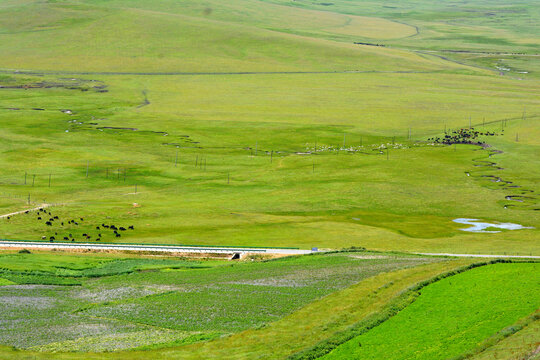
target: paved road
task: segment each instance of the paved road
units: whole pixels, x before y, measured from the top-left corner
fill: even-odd
[[[198,253],[239,254],[243,254],[297,255],[313,253],[311,250],[264,248],[224,247],[179,246],[149,245],[123,244],[106,244],[84,243],[64,243],[60,242],[54,243],[7,240],[0,240],[0,248],[22,248],[76,250],[106,250],[129,251],[152,252],[190,253]]]

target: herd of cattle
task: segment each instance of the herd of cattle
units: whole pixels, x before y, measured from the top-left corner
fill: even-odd
[[[79,224],[84,222],[84,218],[80,217],[77,219],[71,219],[67,221],[62,221],[59,216],[54,215],[49,211],[43,208],[37,209],[37,221],[45,221],[45,225],[52,227],[53,226],[60,226],[62,230],[67,231],[68,230],[67,226],[79,226]],[[118,226],[111,224],[102,224],[94,227],[98,231],[97,235],[94,235],[95,241],[100,241],[103,236],[101,232],[112,231],[112,235],[117,238],[121,238],[121,232],[129,230],[134,230],[134,226],[131,225],[126,228],[122,226]],[[53,236],[42,236],[42,240],[48,240],[51,242],[55,241],[59,231],[55,231]],[[72,233],[62,237],[64,241],[70,241],[74,242],[76,240]],[[88,233],[82,233],[83,240],[88,241],[94,237]],[[27,215],[32,212],[28,210],[23,213]],[[7,216],[7,220],[10,220],[11,216]]]
[[[429,138],[428,141],[432,141],[436,143],[440,143],[449,145],[454,144],[475,144],[482,145],[486,143],[477,140],[479,136],[497,136],[498,134],[494,132],[485,131],[483,132],[478,131],[473,128],[465,129],[461,129],[458,131],[454,130],[449,134],[447,134],[443,137],[439,137]]]

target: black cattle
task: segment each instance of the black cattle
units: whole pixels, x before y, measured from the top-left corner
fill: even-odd
[[[40,217],[38,217],[37,220],[42,220],[42,218]]]
[[[100,238],[97,238],[96,241],[100,241]]]
[[[45,224],[48,226],[52,226],[52,223],[49,221],[48,220]]]
[[[7,220],[10,220],[10,217],[8,215]]]
[[[27,214],[30,212],[28,211],[23,212],[26,214]]]
[[[63,241],[64,240],[66,241],[70,239],[67,237],[63,237]]]
[[[114,230],[118,230],[118,229],[115,225],[111,225],[110,228]]]
[[[77,222],[73,222],[73,224],[78,226],[78,223]]]
[[[96,230],[100,230],[100,227],[98,226],[96,226]]]
[[[84,220],[81,216],[80,219],[80,221],[83,221]]]
[[[55,234],[56,235],[58,235],[56,231]]]
[[[86,236],[85,237],[89,235],[85,233],[83,233],[82,236]]]
[[[132,225],[128,227],[130,230],[134,230],[134,226]]]
[[[49,218],[49,221],[53,222],[54,220],[54,218]]]
[[[71,239],[72,243],[75,239]]]
[[[107,228],[109,228],[109,225],[102,224],[102,227]]]
[[[100,232],[98,235],[101,239],[102,235]]]
[[[124,227],[120,227],[119,230],[122,231],[126,231],[126,230]]]
[[[61,222],[61,226],[64,226],[64,222]]]
[[[54,216],[54,219],[59,219],[59,217],[58,216]]]
[[[50,238],[51,241],[54,241],[55,239],[54,235],[53,237],[52,235]]]
[[[116,233],[116,236],[117,238],[120,237],[122,236],[118,233]]]

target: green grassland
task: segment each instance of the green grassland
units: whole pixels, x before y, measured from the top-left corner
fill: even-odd
[[[84,216],[82,224],[48,227],[33,214],[0,219],[0,235],[5,238],[36,240],[53,236],[58,240],[72,234],[76,241],[84,241],[83,232],[107,242],[163,243],[340,248],[352,245],[387,250],[538,254],[538,156],[539,84],[532,71],[525,80],[498,75],[493,66],[478,65],[463,54],[430,53],[425,51],[468,47],[448,34],[468,34],[464,29],[472,26],[497,37],[509,36],[504,51],[521,51],[536,44],[529,21],[537,11],[525,2],[509,6],[499,3],[496,13],[509,19],[486,22],[482,13],[488,5],[483,0],[449,11],[455,4],[434,4],[386,5],[339,1],[326,6],[309,2],[267,2],[240,0],[231,2],[117,1],[1,1],[0,6],[1,93],[0,104],[1,141],[0,208],[4,214],[49,203],[60,222]],[[475,146],[433,146],[426,139],[470,124],[499,134],[481,140],[504,152],[491,158],[505,170],[474,166],[489,154]],[[535,229],[489,234],[464,233],[452,220],[459,217],[518,223]],[[95,229],[104,222],[136,227],[119,238]],[[498,176],[520,187],[503,189],[484,175]],[[353,45],[353,41],[388,41],[387,47]],[[474,45],[488,51],[492,43],[479,41]],[[433,35],[434,26],[453,28]],[[526,62],[536,64],[536,57],[528,56]],[[440,37],[440,47],[430,42]],[[515,201],[507,196],[526,196]]]
[[[402,359],[449,359],[472,350],[484,339],[490,337],[499,330],[514,323],[538,309],[540,299],[535,289],[538,285],[538,264],[497,264],[472,270],[454,277],[447,278],[424,288],[416,301],[390,320],[342,345],[323,358],[334,359],[362,359],[371,358]]]
[[[211,245],[339,249],[364,246],[368,251],[330,253],[265,261],[235,262],[127,255],[2,252],[0,265],[0,358],[32,359],[173,358],[303,358],[338,346],[328,357],[421,358],[456,357],[486,359],[527,356],[534,351],[538,304],[538,263],[497,263],[407,254],[419,252],[540,255],[540,69],[539,8],[532,0],[414,1],[210,0],[0,0],[0,238],[23,240]],[[495,134],[479,136],[487,145],[440,145],[430,139],[466,127]],[[464,232],[456,217],[522,224],[526,229],[488,233]],[[119,238],[103,224],[129,228]],[[46,215],[33,209],[46,206]],[[400,335],[406,330],[415,341]]]

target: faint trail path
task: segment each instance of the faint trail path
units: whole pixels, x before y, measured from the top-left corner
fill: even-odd
[[[6,218],[15,215],[19,214],[24,213],[27,211],[35,211],[44,208],[50,207],[52,205],[48,204],[42,204],[39,206],[31,209],[27,209],[11,213],[2,215],[0,215],[0,218]]]
[[[481,254],[464,254],[444,253],[414,253],[419,255],[436,256],[440,256],[461,257],[484,258],[512,258],[535,259],[540,259],[540,256],[533,255],[529,256],[519,255],[503,255]]]

